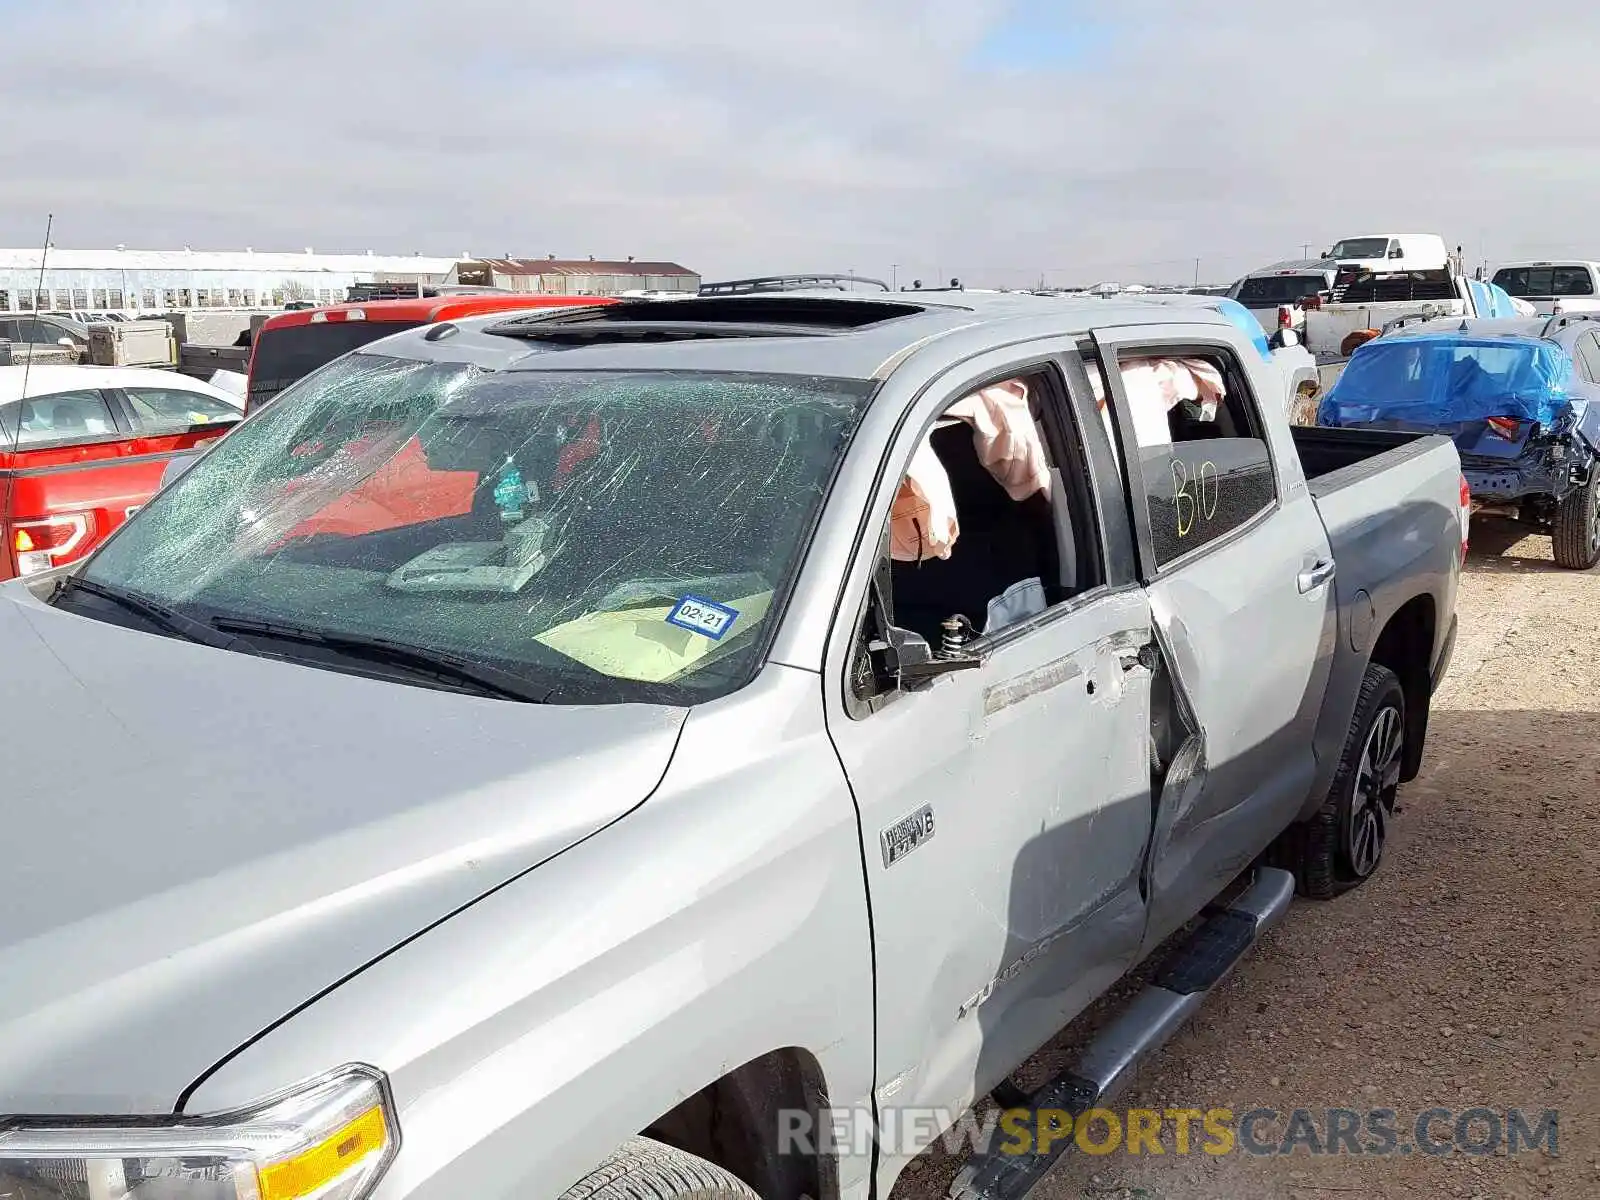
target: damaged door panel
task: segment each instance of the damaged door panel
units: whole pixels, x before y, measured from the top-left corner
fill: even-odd
[[[1132,668],[1150,672],[1151,715],[1150,736],[1152,819],[1152,834],[1141,878],[1142,891],[1151,910],[1152,930],[1166,927],[1178,914],[1168,912],[1173,884],[1188,866],[1181,851],[1184,834],[1193,821],[1207,777],[1206,736],[1173,665],[1174,657],[1165,647],[1165,636],[1158,626]],[[1147,932],[1146,947],[1157,942]],[[1173,842],[1179,842],[1180,853],[1173,853]]]

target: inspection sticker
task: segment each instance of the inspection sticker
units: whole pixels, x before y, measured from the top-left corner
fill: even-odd
[[[679,627],[705,636],[715,641],[721,639],[732,626],[740,614],[736,610],[708,599],[691,595],[682,597],[666,617],[666,621]]]

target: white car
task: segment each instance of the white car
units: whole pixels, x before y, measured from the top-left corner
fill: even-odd
[[[12,404],[24,399],[36,400],[60,393],[88,390],[131,390],[138,398],[132,401],[137,411],[142,404],[149,408],[162,402],[143,398],[145,392],[185,393],[219,402],[242,414],[243,400],[224,389],[175,371],[147,368],[48,364],[0,366],[0,406]],[[211,412],[211,406],[201,405],[202,412]],[[152,407],[149,416],[158,411]]]
[[[114,392],[122,397],[136,419],[157,426],[188,426],[215,421],[220,423],[243,417],[243,399],[223,388],[175,371],[146,368],[26,364],[0,367],[0,414],[25,399],[37,409],[52,397]],[[81,432],[92,438],[112,437],[122,432],[110,407],[100,400],[91,406],[77,405],[72,413],[83,421]],[[0,430],[9,424],[0,416]],[[194,456],[179,460],[186,466]]]

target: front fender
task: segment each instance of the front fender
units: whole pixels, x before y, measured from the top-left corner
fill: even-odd
[[[202,1083],[185,1108],[192,1114],[228,1108],[344,1062],[363,1061],[388,1072],[399,1113],[403,1149],[376,1195],[383,1200],[558,1197],[622,1142],[731,1069],[777,1048],[802,1047],[819,1061],[833,1106],[866,1106],[873,1085],[872,965],[860,849],[853,802],[823,725],[816,674],[771,665],[749,688],[692,711],[659,791],[632,813],[412,940],[245,1048]],[[864,1157],[839,1160],[840,1195],[863,1196],[871,1165]]]

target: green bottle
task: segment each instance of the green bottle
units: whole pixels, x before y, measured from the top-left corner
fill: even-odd
[[[509,456],[502,469],[494,491],[494,500],[499,509],[503,521],[509,524],[521,521],[524,516],[524,506],[527,496],[520,470]]]

